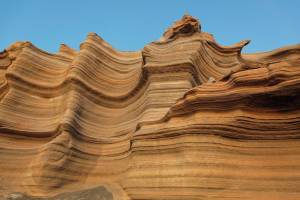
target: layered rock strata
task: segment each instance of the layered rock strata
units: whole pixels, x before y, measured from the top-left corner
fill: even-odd
[[[3,198],[12,193],[19,192],[27,196],[52,199],[56,196],[66,192],[74,192],[99,186],[112,193],[113,199],[190,199],[298,199],[300,195],[300,45],[285,47],[270,52],[253,54],[242,54],[241,49],[250,42],[246,40],[228,47],[219,45],[210,34],[201,31],[201,27],[198,20],[186,15],[167,30],[160,40],[147,45],[139,52],[121,52],[114,49],[96,34],[89,34],[78,52],[63,44],[57,54],[51,54],[39,49],[29,42],[17,42],[0,53],[0,193]]]

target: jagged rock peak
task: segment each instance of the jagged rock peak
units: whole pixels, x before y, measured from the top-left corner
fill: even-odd
[[[165,31],[161,40],[165,40],[172,39],[178,36],[179,35],[189,35],[193,34],[197,32],[201,32],[201,25],[198,19],[195,18],[189,15],[185,14],[181,19],[177,21],[170,27]]]

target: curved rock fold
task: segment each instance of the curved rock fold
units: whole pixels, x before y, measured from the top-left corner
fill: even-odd
[[[201,31],[200,21],[186,14],[165,32],[162,38],[145,46],[140,52],[121,52],[114,49],[95,33],[90,33],[77,51],[63,44],[56,54],[47,53],[28,42],[17,42],[0,53],[0,197],[8,197],[10,193],[21,192],[26,197],[47,198],[54,199],[63,193],[74,192],[99,186],[104,187],[111,193],[114,199],[279,199],[297,199],[300,194],[300,45],[281,48],[270,52],[251,54],[241,54],[242,48],[249,43],[248,39],[227,47],[218,44],[210,34]]]

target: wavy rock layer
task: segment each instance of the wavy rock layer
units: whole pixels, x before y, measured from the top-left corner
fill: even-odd
[[[29,196],[54,198],[61,193],[72,192],[97,186],[103,186],[112,193],[114,199],[297,199],[300,195],[300,45],[278,49],[271,52],[254,54],[241,54],[241,49],[250,41],[243,41],[229,47],[220,46],[210,34],[201,32],[199,21],[188,15],[168,29],[159,41],[148,44],[141,52],[118,52],[95,34],[89,34],[78,52],[63,44],[57,54],[50,54],[35,47],[29,42],[17,42],[2,52],[0,57],[0,192],[3,197],[10,193],[20,192]]]

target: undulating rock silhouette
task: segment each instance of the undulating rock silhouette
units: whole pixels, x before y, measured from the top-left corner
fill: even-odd
[[[300,45],[291,46],[264,53],[242,54],[241,49],[250,42],[242,41],[232,46],[221,46],[214,39],[212,35],[201,31],[200,21],[190,16],[186,15],[165,32],[162,38],[145,46],[140,52],[121,52],[114,49],[94,33],[89,34],[78,52],[63,44],[58,53],[52,54],[42,51],[29,42],[17,42],[0,53],[0,199],[27,198],[72,199],[82,191],[98,191],[89,188],[101,187],[107,193],[105,198],[122,199],[132,200],[143,199],[247,199],[300,199]]]

